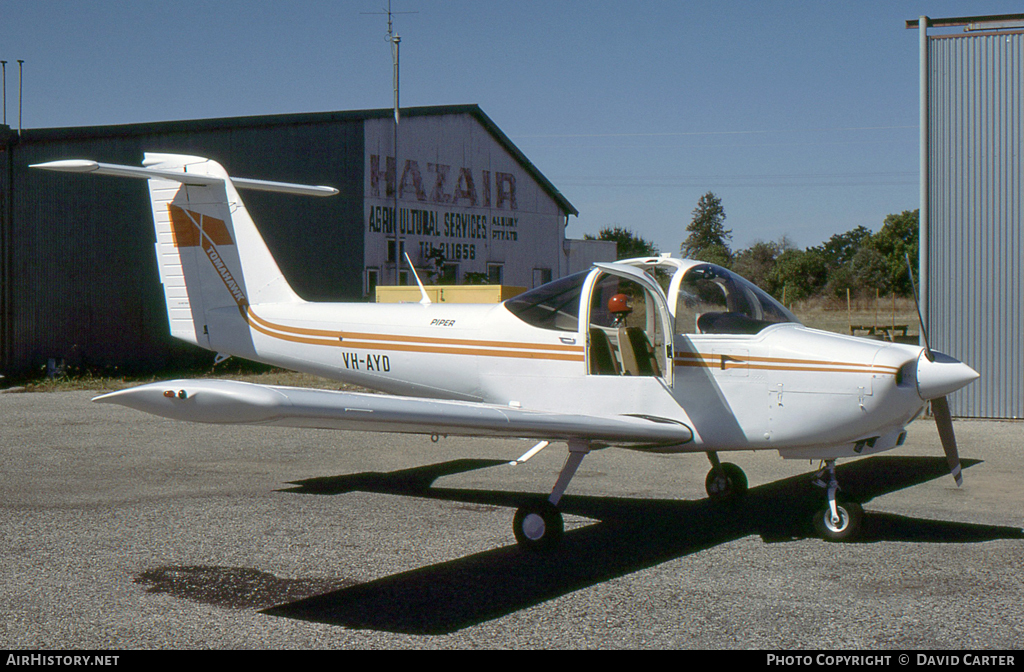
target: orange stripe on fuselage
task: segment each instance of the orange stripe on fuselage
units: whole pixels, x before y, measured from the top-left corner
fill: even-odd
[[[582,346],[550,345],[530,343],[420,337],[413,336],[351,332],[295,327],[273,323],[257,315],[249,306],[245,314],[250,327],[259,332],[277,339],[301,344],[419,353],[465,355],[584,362]]]
[[[677,353],[674,360],[675,366],[707,368],[723,368],[727,369],[744,368],[759,370],[802,372],[874,373],[885,375],[894,375],[899,371],[898,367],[851,362],[782,358],[744,356],[725,353],[708,354],[704,353]],[[726,358],[723,363],[723,354]]]
[[[240,285],[233,277],[216,248],[217,245],[234,245],[224,221],[168,204],[174,247],[201,247],[239,308],[241,315],[251,329],[276,339],[300,344],[419,353],[463,355],[584,362],[583,346],[425,337],[332,330],[298,327],[274,323],[260,317],[253,311]]]
[[[295,327],[268,322],[254,313],[250,307],[249,314],[251,318],[265,327],[289,334],[337,339],[347,342],[351,340],[392,342],[403,343],[421,343],[426,342],[433,345],[452,345],[472,347],[511,348],[573,353],[583,353],[583,346],[556,344],[545,344],[481,340],[420,337],[415,336],[342,331]]]

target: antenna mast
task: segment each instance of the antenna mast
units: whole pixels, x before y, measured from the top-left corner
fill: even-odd
[[[393,62],[393,81],[394,103],[394,115],[396,126],[399,122],[400,114],[399,94],[400,86],[400,55],[399,57],[401,39],[399,35],[393,32],[393,13],[391,10],[391,2],[389,0],[387,9],[388,25],[386,41],[390,43],[391,47]]]
[[[387,32],[385,39],[391,46],[393,65],[394,129],[393,144],[395,173],[394,196],[394,210],[391,218],[393,230],[392,237],[392,243],[394,251],[394,282],[397,286],[399,279],[399,270],[402,254],[400,245],[398,221],[400,217],[399,202],[399,174],[398,128],[400,120],[400,47],[401,37],[393,30],[393,17],[397,14],[413,14],[418,12],[393,12],[391,6],[391,0],[388,0],[387,11],[377,12],[373,14],[387,14]]]
[[[22,69],[24,61],[23,59],[18,59],[19,73],[19,90],[18,113],[18,132],[20,137],[22,130],[22,96],[23,84]]]

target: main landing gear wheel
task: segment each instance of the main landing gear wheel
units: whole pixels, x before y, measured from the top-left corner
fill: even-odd
[[[723,463],[712,468],[707,475],[705,485],[708,496],[715,501],[725,501],[734,500],[744,495],[748,488],[748,481],[742,469],[733,463]]]
[[[528,504],[521,507],[516,512],[513,523],[515,537],[521,548],[532,551],[547,551],[553,549],[561,539],[564,530],[563,519],[559,510],[555,505],[546,501],[540,504]]]
[[[815,514],[813,521],[816,532],[827,541],[847,541],[856,537],[860,529],[863,518],[863,508],[857,502],[836,501],[836,514],[834,518],[830,506],[826,506]]]
[[[569,453],[549,498],[543,502],[527,504],[517,510],[513,522],[515,538],[521,548],[531,551],[548,551],[557,546],[563,535],[563,519],[558,507],[560,500],[582,461],[591,449],[590,443],[582,439],[570,439],[568,443]]]

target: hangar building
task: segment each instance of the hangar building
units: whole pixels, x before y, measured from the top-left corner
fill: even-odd
[[[1024,14],[936,19],[921,17],[905,24],[920,31],[921,157],[921,303],[931,347],[964,361],[980,373],[980,379],[949,397],[951,411],[961,417],[1024,419],[1024,201]]]
[[[106,163],[140,165],[145,151],[199,155],[219,161],[232,176],[335,187],[340,193],[327,199],[248,191],[242,196],[286,277],[303,298],[313,301],[372,300],[374,286],[409,283],[406,252],[423,280],[453,284],[486,278],[490,283],[532,287],[570,272],[570,245],[564,235],[568,217],[579,213],[477,105],[405,108],[396,134],[392,109],[165,122],[101,127],[24,130],[20,134],[0,125],[0,372],[9,376],[33,373],[55,363],[100,370],[146,371],[210,361],[210,355],[170,339],[153,247],[154,236],[147,188],[139,181],[31,170],[28,165],[61,159],[86,158]]]

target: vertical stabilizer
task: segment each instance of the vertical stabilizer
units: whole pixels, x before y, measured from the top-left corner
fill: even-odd
[[[313,196],[330,196],[338,193],[334,188],[230,177],[218,162],[195,156],[147,153],[142,167],[100,163],[92,160],[59,160],[31,167],[62,172],[101,174],[148,180],[156,237],[156,254],[172,336],[221,352],[245,356],[253,355],[250,305],[264,303],[302,303],[283,276],[236,190],[240,188]]]
[[[251,349],[247,313],[249,304],[302,302],[288,284],[269,251],[226,172],[218,163],[199,157],[162,154],[146,154],[144,165],[149,170],[196,175],[196,182],[150,178],[149,185],[156,235],[156,254],[165,296],[172,335],[204,347],[241,354]]]

